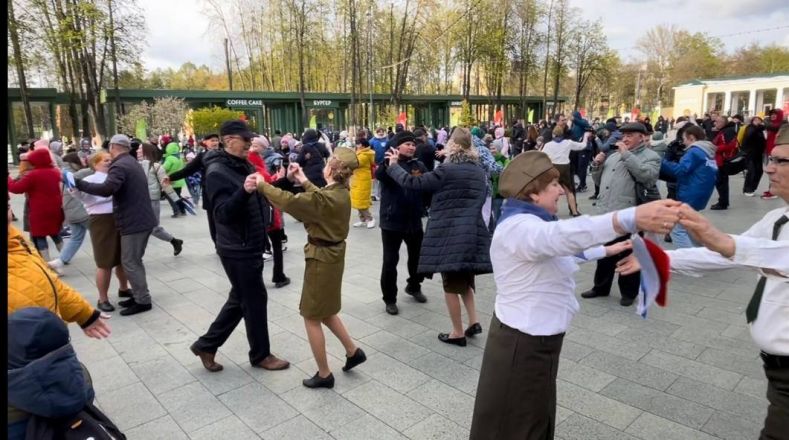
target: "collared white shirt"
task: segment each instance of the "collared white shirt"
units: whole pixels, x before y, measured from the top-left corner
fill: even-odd
[[[783,226],[776,241],[771,239],[775,222],[783,215],[789,215],[789,208],[784,207],[769,212],[759,221],[741,235],[732,235],[735,241],[735,255],[729,259],[705,248],[691,248],[668,251],[672,271],[691,274],[697,274],[707,271],[720,270],[737,267],[750,268],[759,273],[754,281],[754,289],[759,277],[765,276],[767,280],[756,320],[750,324],[751,336],[758,347],[765,352],[776,355],[789,355],[789,224]]]
[[[78,190],[77,190],[72,193],[72,195],[81,201],[85,207],[86,211],[91,215],[108,214],[113,214],[113,201],[112,196],[104,197],[86,193]],[[92,183],[103,183],[107,177],[107,173],[97,171],[83,179],[84,181]]]
[[[550,141],[543,146],[542,151],[548,155],[552,163],[558,165],[565,165],[570,163],[570,155],[571,151],[581,151],[586,149],[586,143],[578,142],[567,139],[560,142]]]
[[[497,226],[492,241],[490,252],[497,292],[495,300],[495,312],[498,320],[510,327],[533,336],[548,336],[565,332],[579,307],[575,294],[575,273],[578,269],[578,257],[573,256],[583,253],[582,260],[591,261],[605,256],[605,249],[599,245],[615,239],[618,235],[613,229],[612,220],[613,213],[593,217],[585,216],[566,220],[547,222],[531,214],[516,214]]]

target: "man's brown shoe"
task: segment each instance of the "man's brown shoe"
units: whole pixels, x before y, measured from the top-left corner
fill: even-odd
[[[262,368],[268,370],[283,370],[289,368],[290,364],[289,362],[278,358],[272,354],[271,354],[265,358],[254,366],[255,367]]]
[[[215,353],[210,353],[202,351],[196,348],[195,344],[189,347],[193,354],[199,357],[203,365],[208,371],[213,372],[217,372],[223,370],[223,366],[215,361]]]

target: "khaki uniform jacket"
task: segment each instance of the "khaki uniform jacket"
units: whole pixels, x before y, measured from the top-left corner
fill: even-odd
[[[323,246],[307,243],[304,248],[306,264],[300,308],[302,316],[312,319],[323,319],[339,312],[342,279],[346,246],[345,240],[348,236],[351,211],[350,193],[347,187],[336,183],[320,189],[309,181],[302,184],[305,192],[293,194],[262,182],[257,188],[274,206],[290,214],[303,223],[309,237],[321,241],[338,244]]]

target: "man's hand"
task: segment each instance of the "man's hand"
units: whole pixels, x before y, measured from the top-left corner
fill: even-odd
[[[605,153],[601,152],[597,154],[593,160],[596,165],[600,165],[601,164],[605,161],[606,155]]]
[[[97,339],[102,339],[108,337],[111,333],[111,329],[109,325],[106,321],[111,317],[105,313],[101,313],[100,317],[89,326],[83,330],[86,336]]]
[[[625,240],[627,241],[618,242],[608,246],[605,246],[606,256],[608,257],[620,254],[628,250],[632,250],[632,244],[631,240]]]
[[[256,177],[257,173],[255,173],[247,176],[244,182],[243,187],[246,192],[252,194],[255,190],[256,192],[257,184],[257,179]]]
[[[634,254],[632,254],[618,261],[615,271],[621,275],[629,275],[640,271],[641,267],[637,259]]]
[[[436,150],[435,155],[436,158],[442,158],[446,156],[447,152],[446,148],[440,150]]]
[[[304,182],[308,180],[305,175],[301,166],[297,163],[290,163],[288,170],[289,179],[291,178],[295,181],[303,184]]]
[[[624,151],[629,150],[629,149],[625,143],[621,140],[620,140],[616,142],[615,145],[619,150],[620,151]]]
[[[161,185],[163,186],[167,186],[171,184],[169,177],[166,177],[162,179]]]
[[[286,170],[284,166],[280,166],[275,176],[276,179],[278,180],[283,178],[286,177]]]
[[[399,152],[398,150],[394,148],[390,148],[390,149],[385,155],[385,159],[389,160],[390,165],[394,165],[398,163],[399,159]]]
[[[735,243],[733,238],[718,229],[706,218],[685,203],[680,208],[680,218],[679,223],[686,228],[692,238],[709,249],[720,254],[724,257],[729,258],[733,256],[735,252]]]
[[[639,230],[658,233],[665,235],[671,231],[680,218],[680,207],[683,203],[669,199],[664,199],[641,205],[636,208],[636,225]]]

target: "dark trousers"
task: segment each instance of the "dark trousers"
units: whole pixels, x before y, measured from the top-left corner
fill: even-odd
[[[480,373],[470,433],[470,440],[544,440],[553,439],[556,415],[556,380],[564,334],[545,336],[534,336],[523,333],[500,322],[494,314],[491,321]]]
[[[209,209],[206,209],[207,218],[209,229],[210,236],[213,242],[216,243],[216,230],[213,217],[213,211],[211,208],[207,208]]]
[[[274,264],[273,267],[273,271],[272,282],[276,283],[284,281],[286,277],[284,273],[283,252],[283,246],[282,241],[284,237],[284,229],[267,232],[267,235],[270,240]]]
[[[401,243],[405,241],[408,257],[407,264],[409,276],[407,280],[407,284],[409,288],[420,288],[424,277],[417,273],[420,251],[423,235],[422,229],[411,232],[404,232],[381,229],[383,248],[383,261],[380,282],[383,299],[386,304],[392,304],[396,303],[397,297],[397,267],[399,260]]]
[[[615,275],[615,269],[618,262],[625,257],[629,255],[632,251],[625,251],[625,252],[598,260],[594,277],[594,285],[593,289],[596,293],[604,295],[609,295]],[[618,283],[621,295],[626,298],[636,298],[640,284],[640,271],[630,275],[619,275],[618,279]],[[607,246],[629,239],[629,236],[622,236],[604,245]]]
[[[718,204],[724,207],[729,207],[729,175],[720,168],[719,167],[718,172],[716,179],[715,185],[719,195]]]
[[[746,171],[743,189],[743,193],[754,193],[757,189],[763,174],[762,152],[748,154],[746,157]]]
[[[231,288],[228,299],[206,333],[197,340],[196,349],[210,353],[214,353],[223,345],[242,319],[244,319],[247,338],[250,346],[249,357],[250,361],[253,365],[258,363],[270,355],[270,346],[267,321],[267,292],[263,283],[263,258],[259,255],[254,257],[237,259],[220,256],[220,260],[231,283]]]
[[[789,438],[789,404],[789,365],[775,366],[764,365],[766,376],[768,380],[767,398],[769,402],[768,410],[763,429],[759,438],[761,440],[781,440]]]
[[[583,151],[578,154],[578,161],[575,174],[579,177],[579,181],[578,189],[586,189],[587,187],[586,181],[589,164],[589,152]]]

